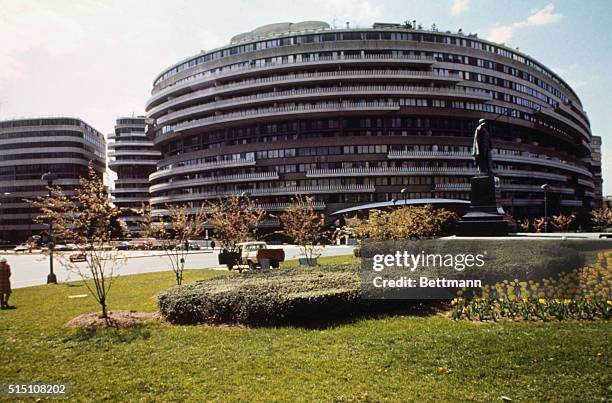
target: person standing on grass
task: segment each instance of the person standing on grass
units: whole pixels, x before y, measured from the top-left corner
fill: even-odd
[[[7,309],[11,307],[8,304],[8,300],[10,296],[11,292],[11,284],[10,280],[11,274],[10,267],[7,262],[6,258],[2,257],[0,260],[0,309]]]

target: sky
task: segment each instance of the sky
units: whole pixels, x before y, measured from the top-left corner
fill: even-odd
[[[349,21],[351,27],[369,27],[375,22],[399,22],[415,20],[425,28],[435,24],[440,31],[463,29],[463,33],[478,33],[479,37],[506,44],[533,57],[562,76],[577,92],[590,119],[593,134],[603,136],[604,194],[612,194],[612,112],[612,79],[608,77],[612,58],[612,8],[609,0],[419,0],[314,0],[302,1],[224,0],[0,0],[0,120],[18,117],[64,115],[80,117],[103,133],[112,133],[115,117],[142,114],[155,76],[167,67],[194,54],[228,44],[232,36],[269,23],[320,20],[341,28]]]

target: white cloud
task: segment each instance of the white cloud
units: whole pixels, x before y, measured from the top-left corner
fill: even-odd
[[[457,16],[461,14],[467,10],[469,6],[470,0],[453,0],[451,7],[451,13],[453,16]]]
[[[533,10],[531,14],[524,20],[515,22],[508,25],[500,25],[492,27],[486,34],[486,38],[494,42],[502,43],[508,41],[514,34],[516,30],[531,27],[538,27],[557,23],[563,19],[563,15],[561,13],[555,12],[554,4],[550,3],[541,9]]]
[[[540,26],[552,24],[559,22],[563,17],[563,15],[559,13],[555,13],[553,4],[550,3],[540,10],[535,10],[527,19],[527,26]]]

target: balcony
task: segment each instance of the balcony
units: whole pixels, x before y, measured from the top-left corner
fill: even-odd
[[[347,168],[310,170],[306,174],[307,178],[343,177],[353,177],[384,176],[404,176],[427,175],[435,174],[452,175],[475,175],[477,172],[475,168],[435,167],[374,167],[370,168]]]
[[[587,169],[574,165],[570,163],[552,159],[528,155],[510,155],[500,154],[493,152],[493,161],[517,162],[541,165],[549,167],[554,167],[582,174],[591,177],[593,176]],[[471,160],[473,157],[471,153],[465,152],[429,151],[395,150],[391,150],[388,155],[388,159],[413,159],[417,160],[422,159],[444,159]]]
[[[212,80],[221,80],[233,76],[251,73],[285,70],[289,67],[294,68],[313,66],[363,64],[402,64],[428,66],[433,65],[436,61],[433,57],[416,55],[404,55],[400,56],[382,55],[367,55],[339,55],[335,57],[320,57],[307,60],[286,60],[278,62],[273,62],[257,65],[252,65],[234,68],[229,71],[222,71],[214,73],[207,71],[197,73],[179,80],[167,86],[157,89],[158,85],[154,86],[154,95],[146,104],[151,103],[155,98],[166,93],[183,88],[197,82],[199,83]]]
[[[179,110],[157,118],[157,124],[162,125],[175,122],[180,119],[207,112],[215,111],[220,109],[244,106],[245,107],[263,103],[297,101],[307,99],[321,99],[321,98],[374,95],[385,96],[435,96],[439,98],[455,98],[488,101],[492,99],[491,92],[462,87],[444,88],[417,86],[389,85],[369,85],[367,86],[351,86],[335,87],[296,89],[263,93],[247,96],[237,97],[219,101],[215,101]],[[192,100],[198,98],[196,92],[186,99]],[[176,106],[177,100],[174,99],[168,102]],[[164,106],[169,107],[167,102]]]
[[[233,121],[261,119],[267,117],[276,117],[279,115],[297,115],[313,113],[332,112],[341,112],[345,111],[349,112],[362,111],[395,111],[399,110],[399,104],[394,102],[377,101],[371,102],[325,102],[310,104],[287,105],[283,106],[253,109],[212,116],[179,123],[173,126],[165,126],[162,133],[157,135],[155,139],[156,143],[173,134],[192,129]]]
[[[112,139],[119,141],[122,139],[129,138],[135,138],[133,137],[146,139],[147,137],[145,133],[143,132],[131,132],[129,133],[122,133],[118,135],[114,133],[107,135],[107,139],[111,140]]]
[[[182,167],[170,168],[159,170],[150,174],[149,179],[151,181],[164,177],[177,175],[190,172],[195,172],[211,170],[234,167],[252,166],[256,164],[255,159],[245,158],[244,159],[228,160],[209,162],[199,164],[195,164]]]
[[[388,159],[448,159],[465,160],[469,160],[473,159],[472,153],[466,152],[459,152],[437,151],[423,151],[401,150],[391,150],[388,154]]]
[[[151,198],[151,204],[155,205],[172,202],[195,200],[214,199],[239,195],[244,191],[248,192],[252,196],[285,195],[308,194],[346,193],[362,193],[375,192],[374,185],[337,185],[335,186],[321,186],[285,187],[257,189],[243,189],[234,191],[212,192],[195,193],[170,196],[161,196]]]
[[[108,164],[109,167],[113,167],[123,165],[139,165],[146,166],[144,165],[152,166],[156,166],[158,161],[158,159],[145,160],[123,160],[109,159]]]
[[[214,184],[225,183],[233,183],[257,181],[279,180],[279,176],[277,172],[263,172],[259,173],[216,176],[204,178],[198,178],[186,180],[179,180],[150,186],[150,192],[152,193],[164,190],[188,187]]]
[[[290,203],[265,203],[261,204],[255,204],[255,209],[263,210],[268,211],[283,211],[292,204]],[[168,216],[170,213],[168,209],[152,209],[152,215],[157,216]],[[314,201],[313,206],[314,210],[324,210],[326,206],[324,202],[318,201]],[[194,214],[200,211],[200,208],[189,208],[185,210],[190,214]],[[208,211],[208,209],[204,207],[204,211]]]
[[[147,204],[149,202],[149,198],[145,196],[141,197],[115,197],[111,200],[115,205],[126,203],[134,204],[137,203],[143,203]]]
[[[189,99],[195,99],[192,95],[197,94],[196,98],[203,95],[218,95],[222,92],[241,90],[250,87],[271,86],[283,84],[317,82],[336,82],[340,79],[347,80],[366,80],[379,79],[388,82],[393,80],[412,81],[457,83],[463,80],[458,73],[449,74],[435,73],[431,71],[374,69],[361,70],[344,70],[321,72],[292,73],[279,76],[271,76],[260,78],[248,79],[233,83],[223,84],[210,88],[180,96],[171,100],[172,102],[176,100],[182,102]],[[166,103],[162,103],[148,110],[148,117],[155,117],[159,111],[170,107],[172,103]],[[171,91],[165,91],[155,95],[148,101],[147,105],[158,102]],[[216,80],[208,78],[200,82]],[[189,87],[193,90],[192,86],[187,85],[182,88]]]
[[[509,184],[501,184],[500,189],[504,191],[527,192],[531,192],[544,193],[540,185],[531,185]],[[471,191],[471,183],[444,183],[442,184],[435,184],[435,191]],[[557,187],[549,187],[549,193],[555,193],[571,195],[575,193],[574,189]]]
[[[148,186],[144,185],[143,187],[125,188],[116,188],[111,191],[112,194],[127,193],[144,193],[148,194],[149,190]]]
[[[156,150],[112,150],[108,152],[108,157],[125,156],[146,156],[161,157],[161,152]]]
[[[115,150],[117,147],[130,146],[142,147],[144,149],[153,149],[153,141],[128,141],[122,137],[117,139],[113,142],[108,142],[108,150]]]

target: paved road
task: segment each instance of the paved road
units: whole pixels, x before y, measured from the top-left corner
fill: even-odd
[[[45,284],[47,275],[49,271],[49,257],[38,253],[22,254],[4,253],[0,252],[0,256],[6,257],[12,269],[12,282],[13,288],[19,288],[37,285]],[[127,263],[117,272],[121,275],[163,271],[170,270],[167,258],[163,257],[163,252],[155,251],[126,251]],[[186,269],[216,268],[226,270],[225,268],[220,268],[218,262],[218,250],[191,251],[187,260]],[[80,280],[78,274],[72,273],[65,268],[58,259],[54,259],[55,270],[59,282],[75,280]],[[353,247],[349,246],[329,246],[324,249],[322,256],[334,256],[351,254]],[[289,245],[283,245],[287,259],[296,259],[299,254],[298,247]],[[85,263],[78,263],[79,267],[86,268]]]

